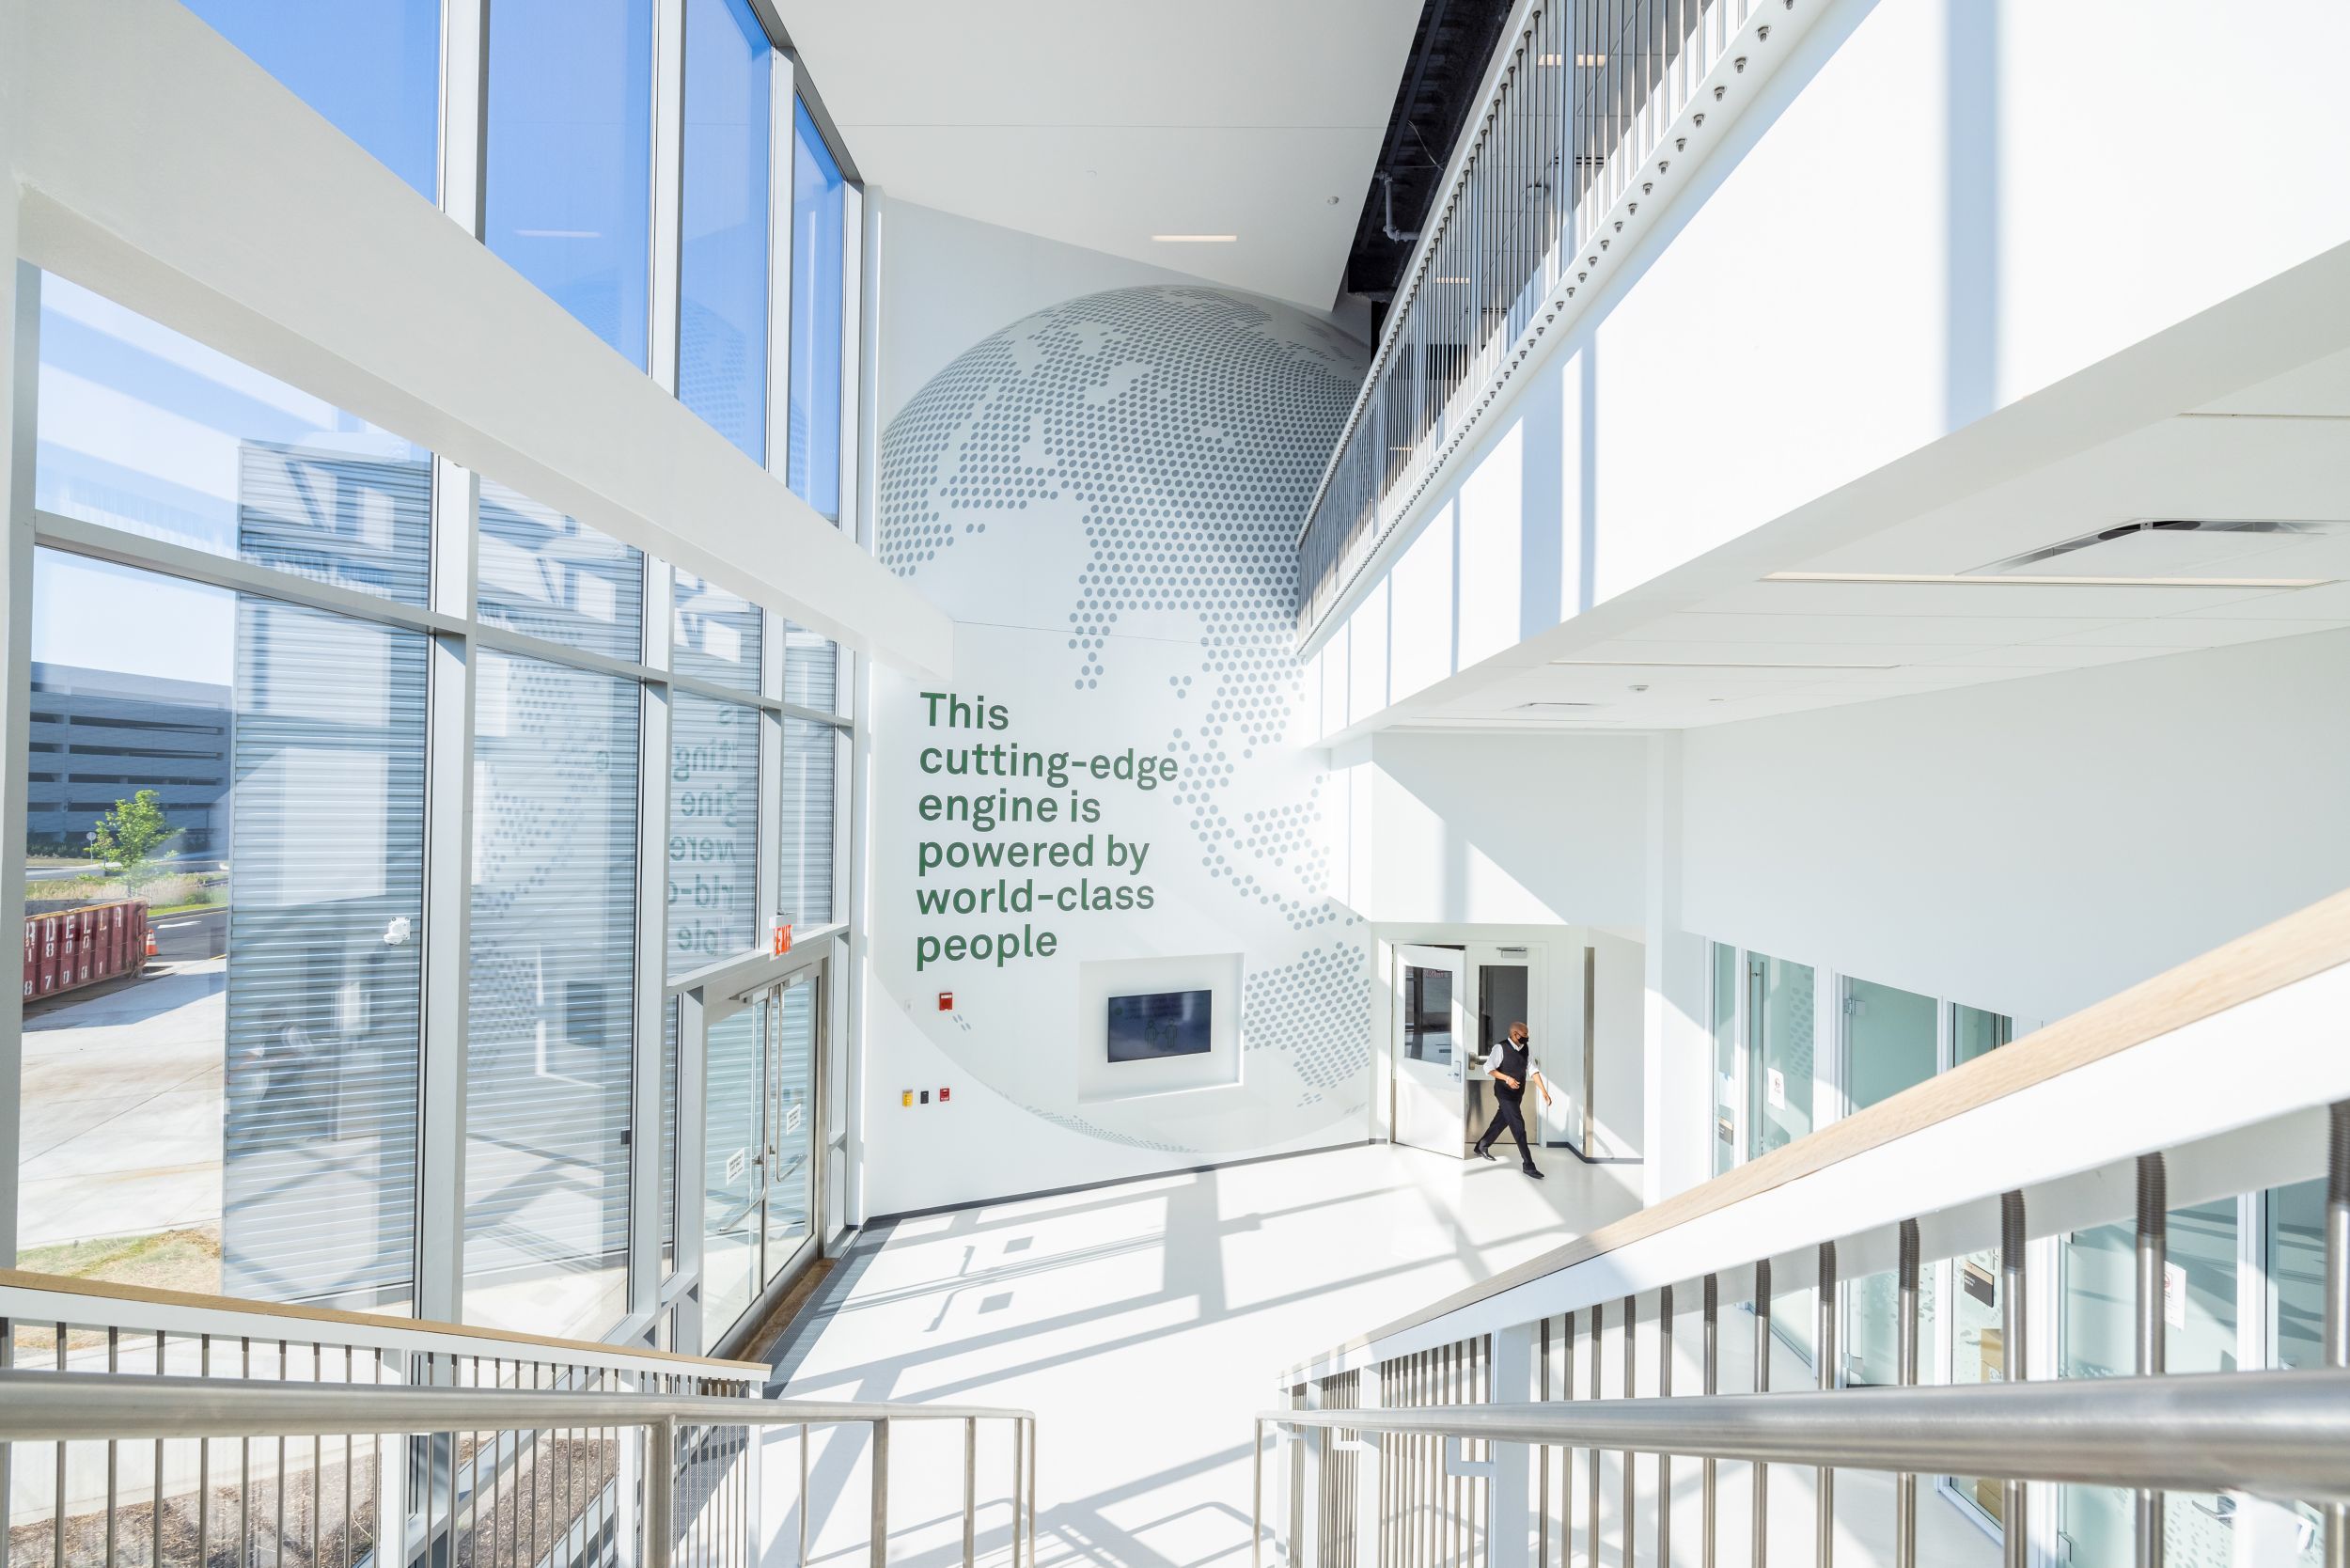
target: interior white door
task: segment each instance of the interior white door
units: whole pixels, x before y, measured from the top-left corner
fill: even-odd
[[[1394,1141],[1463,1159],[1466,1152],[1465,1069],[1473,1042],[1470,1028],[1466,956],[1458,949],[1400,946],[1395,950],[1394,1105]]]

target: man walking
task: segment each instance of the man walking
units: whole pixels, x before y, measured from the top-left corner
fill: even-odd
[[[1491,1148],[1506,1129],[1513,1137],[1522,1158],[1524,1173],[1540,1180],[1543,1177],[1531,1155],[1521,1107],[1527,1082],[1529,1078],[1542,1095],[1545,1107],[1552,1100],[1542,1074],[1531,1066],[1529,1054],[1530,1037],[1524,1022],[1512,1024],[1505,1041],[1495,1050],[1487,1070],[1495,1084],[1496,1112],[1492,1122],[1475,1144],[1475,1152],[1489,1161],[1496,1158]]]

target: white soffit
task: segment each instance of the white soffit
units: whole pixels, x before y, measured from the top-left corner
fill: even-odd
[[[1881,528],[1821,555],[1772,561],[1746,583],[1696,595],[1660,596],[1650,613],[1609,617],[1609,635],[1574,636],[1574,624],[1509,651],[1436,698],[1401,703],[1379,728],[1593,729],[1689,728],[2349,627],[2350,623],[2350,354],[2341,354]],[[2141,528],[2025,565],[2014,558],[2103,532],[2163,520],[2256,525],[2189,530]]]
[[[849,5],[837,0],[778,0],[777,10],[863,176],[894,196],[970,218],[1183,272],[1319,310],[1331,306],[1411,43],[1419,0],[1185,0],[1184,5],[1101,4],[1096,0],[1004,0],[992,4]],[[1230,243],[1161,243],[1161,234],[1234,235]]]

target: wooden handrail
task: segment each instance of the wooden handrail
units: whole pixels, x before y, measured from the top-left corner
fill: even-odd
[[[493,1341],[565,1356],[619,1356],[673,1363],[733,1376],[757,1376],[762,1383],[772,1369],[764,1363],[699,1356],[634,1345],[533,1335],[517,1331],[378,1313],[364,1313],[296,1303],[277,1303],[0,1268],[0,1288],[55,1294],[188,1309],[277,1317],[327,1325],[359,1326],[387,1334],[411,1333]],[[59,1320],[72,1324],[70,1313],[62,1313]]]
[[[1301,1364],[1308,1366],[1371,1345],[1537,1279],[1576,1265],[1747,1200],[2350,962],[2350,891],[2343,891],[2247,934],[1725,1173],[1338,1345]]]

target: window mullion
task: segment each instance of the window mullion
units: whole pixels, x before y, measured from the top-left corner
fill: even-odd
[[[0,274],[0,431],[8,437],[7,462],[0,465],[0,504],[6,504],[8,525],[0,552],[0,605],[5,605],[5,686],[0,688],[0,735],[12,764],[0,781],[0,841],[21,849],[26,842],[29,744],[30,661],[34,562],[33,540],[40,275],[30,264],[15,260],[12,243],[0,256],[8,272]],[[22,1117],[12,1108],[0,1118],[0,1260],[12,1266],[17,1257]],[[23,996],[12,992],[0,1000],[0,1081],[15,1091],[22,1083]],[[13,852],[0,861],[0,904],[23,914],[25,894],[26,855]],[[13,202],[0,217],[0,229],[14,229]]]
[[[418,1119],[418,1178],[415,1274],[418,1316],[442,1321],[462,1321],[463,1310],[466,1121],[470,992],[474,742],[478,651],[465,629],[432,634],[428,663],[425,823],[423,996]],[[476,566],[475,525],[478,478],[446,459],[434,458],[432,493],[432,608],[463,621],[470,616]]]
[[[644,685],[638,772],[636,982],[634,988],[628,1242],[631,1312],[653,1312],[660,1292],[662,1161],[672,1158],[673,1129],[664,1125],[663,1072],[668,1003],[666,991],[668,795],[672,693],[665,682],[648,681]],[[666,561],[645,557],[644,663],[658,672],[668,669],[672,631],[671,572]],[[677,1202],[683,1209],[686,1182],[676,1183]],[[681,1086],[678,1103],[681,1120],[689,1105]]]
[[[683,129],[685,0],[655,0],[655,25],[650,290],[649,366],[655,384],[673,395],[678,391]]]

